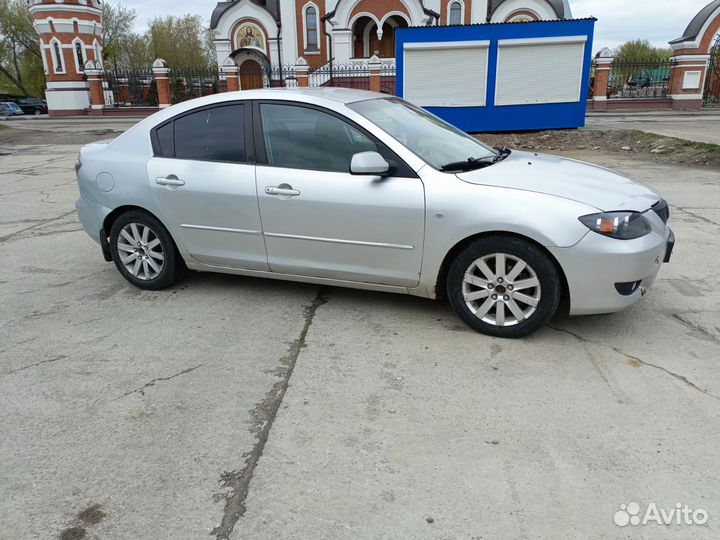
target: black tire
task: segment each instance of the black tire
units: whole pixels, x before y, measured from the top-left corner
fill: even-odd
[[[451,305],[465,323],[480,333],[503,338],[521,338],[533,333],[545,325],[556,312],[561,294],[560,276],[554,263],[542,249],[530,242],[511,236],[490,236],[475,241],[457,256],[450,266],[447,278],[447,294]],[[518,261],[525,263],[524,269],[518,275],[514,275],[513,270]],[[505,260],[505,269],[499,274],[497,267]],[[538,282],[536,288],[527,285]],[[523,290],[515,290],[514,283]],[[464,280],[469,272],[468,283]],[[487,277],[489,272],[493,280]],[[487,265],[481,268],[483,262]]]
[[[142,289],[151,290],[160,290],[171,286],[184,271],[185,266],[169,233],[159,220],[147,213],[140,211],[128,211],[117,218],[113,224],[110,233],[110,248],[113,260],[120,273],[132,284]],[[141,263],[136,276],[123,261],[134,254],[126,249],[123,252],[122,247],[136,247],[138,244],[132,243],[125,235],[119,243],[123,231],[133,236],[132,225],[135,224],[138,231],[143,231],[142,227],[148,228],[148,243],[144,246],[155,245],[149,249],[139,247],[139,253],[146,261]],[[134,267],[138,262],[138,253],[136,249],[136,258],[127,263]],[[149,261],[159,268],[159,272],[153,269],[149,264],[145,266]],[[162,260],[157,258],[158,245],[161,249]],[[160,242],[155,244],[155,238]],[[149,269],[149,275],[144,274]]]

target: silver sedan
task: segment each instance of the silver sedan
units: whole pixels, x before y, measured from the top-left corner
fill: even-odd
[[[654,191],[606,169],[566,159],[487,146],[423,110],[395,97],[346,89],[282,89],[220,94],[182,103],[154,114],[111,142],[89,144],[82,149],[76,166],[80,197],[76,205],[83,227],[129,282],[143,289],[166,289],[186,270],[219,272],[416,295],[429,298],[446,297],[462,319],[477,331],[500,337],[522,337],[538,329],[554,315],[562,295],[569,297],[570,315],[609,313],[626,308],[645,295],[672,250],[675,238],[667,226],[668,204]]]

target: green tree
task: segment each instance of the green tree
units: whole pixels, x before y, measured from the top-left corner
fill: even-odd
[[[203,27],[201,17],[197,15],[186,15],[181,17],[168,16],[155,18],[150,24],[147,33],[151,55],[155,58],[163,58],[171,68],[208,68],[211,64],[211,56],[206,35],[207,30]]]
[[[24,0],[0,0],[0,75],[2,79],[3,86],[14,92],[19,92],[27,96],[32,94],[39,95],[44,90],[45,84],[42,62],[37,33],[33,27],[28,7]]]
[[[117,69],[126,59],[126,48],[130,42],[138,36],[133,32],[133,26],[137,16],[136,11],[126,7],[119,3],[113,4],[106,0],[102,5],[103,33],[101,37],[101,45],[103,54],[103,58],[108,68]]]
[[[124,37],[120,42],[118,59],[116,67],[120,67],[126,69],[141,69],[150,67],[154,59],[152,56],[146,36],[137,34],[131,34]]]
[[[615,50],[615,57],[618,62],[649,62],[669,59],[672,54],[671,49],[659,48],[653,47],[649,41],[640,39],[632,41],[626,42]]]

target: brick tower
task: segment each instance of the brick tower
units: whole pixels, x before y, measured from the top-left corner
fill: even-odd
[[[100,0],[27,0],[35,29],[39,35],[43,64],[47,82],[46,95],[50,116],[85,115],[90,106],[86,69],[95,71],[102,68],[102,62],[100,42],[102,31],[102,24]]]

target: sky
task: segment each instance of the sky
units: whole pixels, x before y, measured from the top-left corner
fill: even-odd
[[[670,40],[680,37],[690,21],[710,0],[569,0],[575,18],[594,16],[599,19],[596,28],[596,37],[594,47],[596,51],[604,47],[614,48],[627,41],[634,39],[647,39],[656,46],[667,47]],[[146,29],[148,21],[158,15],[172,15],[199,14],[207,23],[216,4],[215,0],[120,0],[123,4],[137,10],[136,30],[142,31]]]

